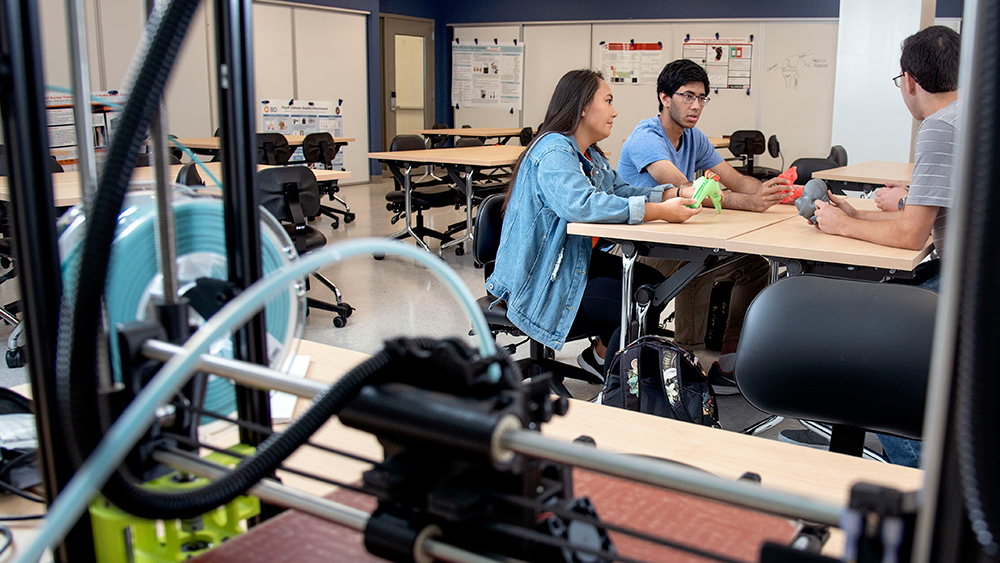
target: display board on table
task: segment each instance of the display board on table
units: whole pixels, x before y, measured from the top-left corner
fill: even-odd
[[[344,137],[343,128],[342,101],[270,100],[260,100],[259,109],[264,132],[280,133],[284,135],[307,135],[318,132],[328,132],[334,137]],[[341,149],[333,163],[333,170],[343,170],[344,154],[345,150]],[[292,160],[303,160],[301,146],[293,152]]]

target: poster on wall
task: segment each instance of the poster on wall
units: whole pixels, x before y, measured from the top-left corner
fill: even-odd
[[[684,41],[682,46],[683,58],[694,61],[705,68],[712,88],[729,89],[749,89],[751,84],[752,52],[752,45],[746,38],[732,39],[692,39]]]
[[[306,135],[317,132],[328,132],[334,137],[344,137],[343,130],[342,99],[336,102],[296,100],[286,101],[262,100],[259,105],[262,117],[263,131],[290,135]],[[343,170],[344,150],[340,149],[332,165],[335,170]],[[299,146],[292,155],[292,160],[302,160],[302,150]]]
[[[600,68],[605,79],[612,84],[655,84],[664,63],[662,56],[663,52],[662,43],[637,43],[631,42],[611,43],[601,41],[600,46]]]
[[[49,139],[50,151],[66,172],[78,170],[78,152],[72,94],[48,92],[45,97],[47,125]],[[100,165],[118,121],[126,96],[120,94],[116,91],[91,93],[91,105],[93,128],[93,142],[95,147],[96,161]]]
[[[452,106],[456,108],[464,107],[489,107],[507,110],[520,110],[522,105],[523,64],[524,44],[519,45],[498,43],[490,45],[462,44],[457,39],[452,43],[452,79]]]

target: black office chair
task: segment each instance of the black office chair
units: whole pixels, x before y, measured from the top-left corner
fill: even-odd
[[[775,177],[782,172],[772,168],[755,166],[754,161],[755,156],[764,154],[767,147],[763,133],[755,130],[740,130],[733,133],[730,137],[729,151],[735,156],[739,165],[735,167],[740,173],[763,180]]]
[[[318,163],[323,165],[325,169],[332,170],[338,149],[331,134],[326,132],[317,132],[305,136],[302,143],[303,155],[306,162]],[[351,223],[356,217],[355,213],[351,212],[350,207],[346,201],[338,195],[339,187],[335,181],[320,183],[321,194],[327,196],[331,203],[339,203],[344,206],[343,210],[330,206],[320,205],[320,212],[331,219],[331,227],[335,229],[339,228],[339,218],[336,214],[342,215],[345,224]]]
[[[292,240],[296,250],[300,255],[317,248],[322,248],[326,243],[326,239],[321,232],[307,224],[307,218],[319,214],[320,194],[316,178],[312,171],[304,166],[285,166],[265,169],[258,172],[257,183],[260,199],[260,205],[281,222]],[[320,309],[336,313],[333,323],[338,328],[345,326],[353,311],[350,305],[343,302],[341,292],[331,281],[317,271],[309,275],[320,282],[334,293],[336,300],[334,304],[307,297],[307,307]],[[306,285],[309,290],[309,281],[307,277]]]
[[[439,134],[441,135],[429,135],[428,138],[430,144],[428,148],[444,148],[450,137],[450,135]],[[434,123],[431,128],[434,129],[449,129],[448,125],[444,123]]]
[[[474,226],[473,254],[477,264],[483,267],[485,280],[492,274],[496,257],[500,244],[503,219],[502,208],[504,198],[503,194],[495,194],[485,198],[479,206]],[[577,379],[595,384],[602,383],[595,376],[580,368],[555,361],[553,350],[534,340],[530,340],[530,358],[518,361],[525,377],[532,377],[546,372],[553,373],[553,390],[564,397],[571,395],[561,382],[566,378]],[[518,337],[524,335],[507,317],[505,304],[501,302],[491,307],[496,298],[488,294],[478,300],[494,338],[501,333]],[[597,331],[573,331],[567,338],[567,342],[596,336]],[[521,343],[505,346],[512,354]]]
[[[865,430],[917,440],[921,435],[937,300],[937,294],[917,287],[804,275],[784,278],[764,289],[752,303],[746,315],[737,353],[735,376],[742,395],[755,407],[770,414],[832,424],[830,451],[861,456]]]
[[[833,145],[827,158],[837,163],[838,167],[847,166],[848,160],[846,149],[840,145]]]
[[[141,153],[137,156],[136,167],[147,167],[151,166],[151,153]],[[172,154],[168,154],[168,165],[175,165],[182,164],[182,161],[176,155]]]
[[[520,145],[526,147],[530,144],[534,137],[534,131],[529,127],[523,127],[519,135],[519,139]]]
[[[453,240],[452,235],[462,230],[465,226],[465,221],[451,225],[443,232],[435,231],[424,225],[423,211],[431,209],[451,206],[460,207],[465,201],[464,195],[444,180],[439,179],[420,182],[411,180],[411,216],[406,215],[404,180],[400,172],[390,169],[393,173],[395,189],[386,194],[387,209],[394,214],[390,221],[393,225],[401,219],[407,222],[408,227],[422,240],[427,237],[438,239],[443,243]],[[390,151],[421,150],[425,149],[424,141],[419,135],[397,135],[390,145]],[[411,236],[408,229],[404,228],[389,236],[388,238],[401,239]],[[459,245],[455,252],[461,254],[463,248]],[[415,216],[416,222],[414,226],[411,221]]]
[[[835,161],[827,158],[800,158],[795,160],[792,164],[796,169],[797,177],[796,184],[803,185],[812,179],[812,175],[816,172],[829,169],[836,168],[839,166]]]
[[[282,165],[287,164],[291,156],[292,151],[285,136],[279,133],[257,133],[257,160],[258,164],[272,165]]]
[[[480,170],[474,180],[473,202],[475,206],[486,197],[495,193],[505,192],[509,185],[511,171],[510,167],[497,167],[499,168],[484,169]],[[480,147],[485,145],[481,139],[473,137],[463,137],[456,140],[454,144],[455,147]]]
[[[176,183],[188,186],[204,186],[205,184],[200,175],[197,169],[197,163],[192,161],[185,164],[181,167],[175,180]]]

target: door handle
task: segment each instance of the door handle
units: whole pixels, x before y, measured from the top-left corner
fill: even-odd
[[[390,103],[389,107],[390,111],[396,111],[397,106],[396,105],[396,92],[391,90],[390,95]]]

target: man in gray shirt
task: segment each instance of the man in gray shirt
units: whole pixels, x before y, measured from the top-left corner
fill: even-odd
[[[857,211],[843,199],[831,197],[831,204],[817,201],[816,216],[819,228],[826,232],[901,248],[921,249],[932,233],[939,258],[943,251],[947,212],[952,204],[954,190],[951,184],[952,170],[955,164],[955,145],[958,133],[957,127],[962,108],[957,98],[960,45],[960,35],[946,26],[931,26],[909,37],[903,43],[900,64],[902,72],[894,81],[901,90],[904,102],[915,119],[922,121],[914,142],[915,162],[910,187],[890,185],[880,191],[878,198],[881,211]],[[921,442],[891,436],[878,435],[884,451],[891,463],[918,467]],[[927,268],[932,274],[918,285],[933,291],[938,291],[939,277],[936,260]],[[890,207],[893,200],[897,202],[895,211]]]
[[[960,47],[960,35],[952,29],[942,26],[932,26],[904,39],[900,62],[902,73],[893,79],[901,90],[903,101],[915,119],[922,121],[914,143],[915,163],[910,186],[906,188],[893,185],[883,189],[879,199],[883,210],[885,200],[897,199],[897,210],[865,211],[856,210],[843,198],[831,198],[831,204],[817,200],[816,218],[819,228],[825,232],[900,248],[921,249],[932,232],[938,257],[942,255],[947,213],[952,204],[953,189],[950,183],[955,154],[958,121],[962,110],[957,91]],[[937,291],[937,278],[936,274],[922,286]]]

